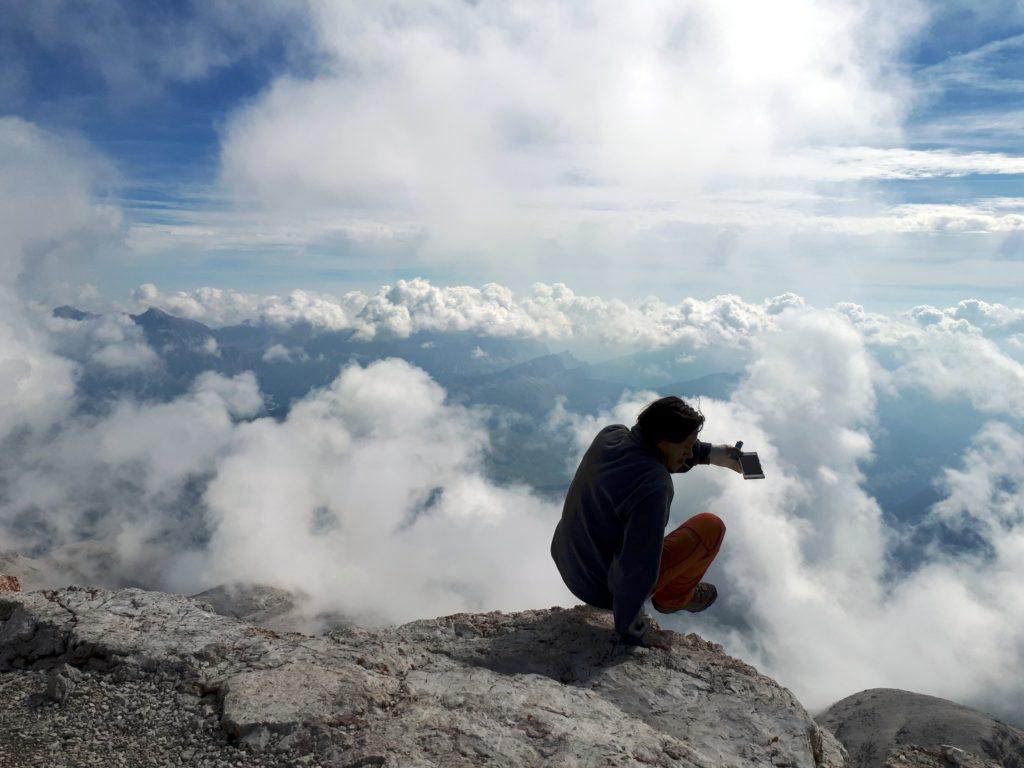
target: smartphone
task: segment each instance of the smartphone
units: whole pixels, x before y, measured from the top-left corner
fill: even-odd
[[[744,479],[765,479],[757,452],[742,452],[740,458],[740,462]]]

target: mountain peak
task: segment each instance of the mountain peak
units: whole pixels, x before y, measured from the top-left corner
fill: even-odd
[[[348,628],[317,636],[275,632],[213,612],[211,605],[182,596],[131,589],[113,591],[72,587],[59,590],[0,595],[0,671],[51,669],[48,683],[56,699],[125,681],[159,680],[208,710],[231,739],[266,756],[288,755],[331,765],[444,765],[543,766],[566,764],[689,766],[695,768],[777,765],[838,768],[846,763],[843,749],[831,734],[817,726],[789,691],[695,634],[670,633],[671,651],[626,647],[616,640],[609,612],[583,607],[451,615],[378,629]],[[171,718],[163,732],[152,734],[139,749],[174,748],[177,730]]]
[[[1024,765],[1024,733],[986,714],[946,699],[899,689],[877,688],[862,691],[838,701],[816,718],[818,722],[833,731],[849,751],[852,764],[866,768],[885,768],[891,764],[915,768],[936,765],[979,766]],[[894,750],[904,752],[905,763],[895,762]]]
[[[144,312],[130,316],[135,323],[142,328],[149,343],[159,346],[169,343],[191,346],[198,344],[213,336],[212,330],[201,322],[176,316],[155,307],[150,307]]]
[[[174,318],[177,317],[165,311],[155,307],[150,307],[142,313],[135,315],[131,315],[132,319],[137,321],[142,320],[163,320],[169,318]]]
[[[68,305],[62,305],[52,309],[52,316],[58,318],[79,321],[97,318],[99,315]]]

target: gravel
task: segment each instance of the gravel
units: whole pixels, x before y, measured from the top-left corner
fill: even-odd
[[[246,744],[232,744],[220,726],[215,696],[200,697],[177,692],[174,683],[156,680],[117,681],[109,675],[65,669],[64,675],[53,671],[12,671],[0,674],[0,768],[84,768],[91,765],[106,768],[155,768],[184,766],[206,768],[321,766],[315,754],[302,754],[279,741],[270,743],[265,752],[257,753]]]

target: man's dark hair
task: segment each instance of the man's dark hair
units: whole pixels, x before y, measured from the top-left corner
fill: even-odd
[[[663,440],[670,442],[683,442],[695,431],[702,429],[705,419],[703,415],[676,396],[666,396],[647,405],[639,415],[637,421],[645,440],[653,444]]]

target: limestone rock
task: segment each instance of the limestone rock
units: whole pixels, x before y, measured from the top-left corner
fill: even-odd
[[[815,723],[789,691],[698,636],[673,633],[671,651],[625,647],[616,640],[609,613],[583,606],[511,613],[460,614],[373,630],[349,628],[316,637],[272,631],[212,612],[209,605],[180,596],[130,589],[111,591],[68,587],[59,591],[0,594],[0,669],[45,667],[67,663],[118,679],[150,677],[174,681],[182,695],[217,701],[222,728],[252,748],[276,752],[286,749],[316,754],[315,764],[401,766],[581,766],[602,765],[719,768],[726,766],[844,767],[846,754],[832,735]]]
[[[50,669],[47,679],[46,696],[57,703],[63,703],[74,688],[75,684],[81,677],[81,673],[73,667],[65,664]]]
[[[849,753],[852,765],[865,768],[888,768],[893,765],[911,768],[931,768],[935,766],[964,766],[968,767],[997,765],[1024,767],[1024,733],[986,714],[944,699],[896,689],[869,689],[843,699],[817,717],[817,721],[829,729],[844,745]]]
[[[342,616],[322,614],[313,614],[307,609],[308,595],[263,584],[230,583],[221,585],[191,596],[197,600],[208,603],[216,613],[240,619],[259,626],[281,632],[300,631],[315,633],[353,626],[354,622]]]
[[[195,599],[209,603],[218,614],[246,620],[256,624],[262,624],[293,611],[301,597],[286,590],[267,585],[256,584],[232,583],[221,585],[191,596]]]
[[[1002,768],[1001,764],[995,761],[973,755],[950,745],[943,745],[936,749],[931,749],[915,746],[896,746],[890,752],[884,764],[885,768]]]
[[[330,668],[297,661],[274,668],[249,670],[230,677],[221,688],[223,695],[223,724],[228,731],[242,737],[256,728],[288,733],[298,724],[309,722],[344,725],[375,707],[386,706],[398,695],[399,684],[397,680],[373,673],[356,664],[348,664]]]

